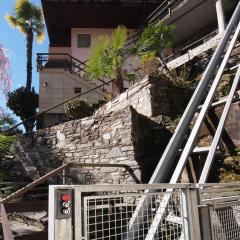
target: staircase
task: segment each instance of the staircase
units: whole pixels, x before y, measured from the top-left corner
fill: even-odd
[[[86,61],[83,62],[67,53],[38,53],[37,56],[37,69],[38,71],[42,71],[42,69],[52,69],[50,68],[58,69],[62,69],[67,72],[71,74],[73,77],[77,77],[74,79],[82,79],[87,82],[90,86],[90,88],[93,88],[99,85],[99,84],[106,83],[105,81],[101,79],[97,79],[97,81],[92,81],[88,79],[85,75],[85,73]],[[102,89],[103,93],[105,90],[104,86],[103,85]]]

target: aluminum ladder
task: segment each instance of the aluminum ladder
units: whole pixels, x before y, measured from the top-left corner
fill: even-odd
[[[185,110],[179,123],[156,168],[148,184],[159,183],[164,183],[167,177],[177,155],[182,147],[183,141],[194,117],[195,113],[199,113],[185,145],[182,151],[176,167],[170,181],[171,184],[177,183],[188,160],[194,149],[200,128],[207,114],[208,110],[212,103],[216,91],[230,56],[239,36],[240,30],[240,2],[239,2],[223,36],[204,73],[188,105]],[[228,96],[217,128],[211,145],[208,150],[208,152],[204,167],[199,180],[201,184],[206,182],[211,168],[227,116],[237,88],[240,76],[240,68],[239,66]],[[147,197],[142,197],[136,207],[135,211],[130,220],[128,230],[127,239],[134,239],[139,227],[137,223],[143,222],[143,217],[144,213],[149,207]],[[149,229],[145,239],[150,240],[154,239],[155,234],[166,210],[173,189],[168,189],[160,203],[153,221]],[[200,112],[198,111],[201,102],[203,102]],[[184,239],[190,239],[186,234]],[[183,237],[183,233],[180,238],[181,240]]]

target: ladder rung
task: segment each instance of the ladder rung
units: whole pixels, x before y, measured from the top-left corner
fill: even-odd
[[[230,68],[230,70],[233,70],[239,67],[240,65],[240,64],[238,64]]]
[[[196,147],[193,149],[193,153],[201,153],[208,152],[209,151],[211,147],[209,146],[205,147]]]
[[[196,147],[193,149],[193,153],[201,153],[208,152],[210,150],[211,146],[208,146],[204,147]],[[179,152],[180,154],[182,151],[182,149],[180,149]],[[220,147],[216,148],[219,149],[219,148]]]
[[[193,153],[202,153],[210,151],[211,146],[206,146],[208,147],[196,147],[193,149]],[[219,147],[216,148],[219,149]]]
[[[210,150],[210,146],[206,146],[208,147],[196,147],[193,149],[193,153],[197,153],[206,152]],[[179,149],[179,153],[181,153],[183,149]]]
[[[213,103],[212,103],[211,107],[217,107],[222,105],[227,102],[227,97],[225,97],[221,99],[220,100]],[[239,100],[239,94],[236,94],[233,99],[233,102]],[[202,107],[202,106],[201,104],[198,108],[199,111]]]

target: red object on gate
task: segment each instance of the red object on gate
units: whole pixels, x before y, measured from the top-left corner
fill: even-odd
[[[69,194],[65,194],[61,195],[61,200],[65,202],[72,200],[71,199],[71,195]]]

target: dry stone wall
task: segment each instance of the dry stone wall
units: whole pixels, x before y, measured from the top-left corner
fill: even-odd
[[[126,164],[130,166],[136,176],[140,177],[139,166],[135,159],[135,155],[132,143],[132,116],[130,108],[128,107],[120,111],[100,116],[91,117],[84,119],[74,121],[70,121],[53,127],[40,130],[27,139],[24,136],[25,142],[29,143],[24,145],[27,153],[33,144],[36,152],[40,152],[42,148],[48,146],[47,156],[40,155],[39,158],[35,158],[35,164],[38,165],[38,171],[42,174],[47,172],[65,162],[77,161],[83,163],[103,163]],[[134,182],[134,180],[128,172],[124,168],[108,167],[97,167],[92,168],[70,169],[70,176],[74,184],[75,183],[119,183]],[[40,166],[37,161],[44,163]]]
[[[145,78],[111,101],[99,109],[93,116],[83,119],[68,122],[52,127],[40,130],[30,135],[23,135],[21,142],[22,149],[25,151],[27,157],[21,156],[25,165],[25,170],[28,167],[34,172],[33,166],[35,166],[35,176],[39,176],[44,174],[66,162],[78,161],[84,163],[108,163],[125,164],[129,166],[137,177],[143,182],[147,182],[153,171],[172,133],[168,129],[168,125],[173,116],[183,111],[187,102],[186,96],[189,92],[183,89],[175,88],[165,81],[155,78]],[[125,169],[121,168],[92,167],[92,168],[71,169],[69,174],[71,178],[71,183],[134,183],[134,179],[130,175]]]

